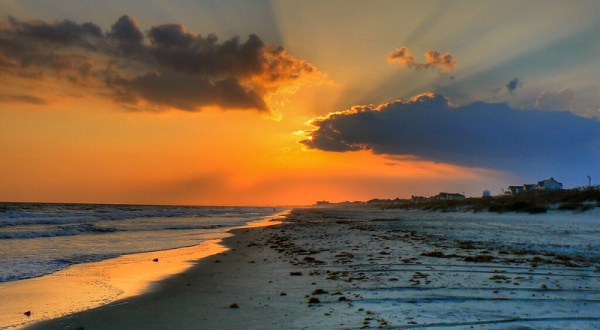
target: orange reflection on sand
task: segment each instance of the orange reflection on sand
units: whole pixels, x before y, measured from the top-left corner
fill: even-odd
[[[196,246],[170,250],[128,255],[99,262],[74,265],[52,274],[41,277],[0,284],[0,303],[3,307],[0,311],[0,328],[13,325],[23,325],[30,322],[44,319],[53,318],[75,312],[96,307],[116,300],[140,294],[151,284],[170,275],[182,272],[193,265],[190,261],[207,257],[228,250],[223,246],[219,244],[220,239],[213,239]],[[25,311],[31,311],[31,316],[24,316]],[[154,262],[154,258],[158,258],[158,262]]]
[[[228,233],[216,234],[214,239],[203,242],[195,246],[161,251],[127,255],[98,262],[74,265],[52,274],[40,277],[12,282],[0,283],[0,328],[15,326],[19,328],[31,322],[52,318],[96,307],[121,299],[137,295],[152,287],[152,284],[168,276],[180,273],[193,266],[193,262],[228,250],[225,246],[221,245],[221,239],[232,235]],[[253,228],[278,224],[282,221],[273,220],[284,215],[287,211],[236,228]],[[32,312],[30,316],[23,315],[28,311]]]
[[[290,212],[291,211],[287,210],[286,211],[280,212],[268,217],[264,218],[260,220],[250,222],[243,226],[235,228],[237,229],[254,228],[271,226],[276,225],[283,223],[281,220],[277,220],[277,219],[281,219],[285,217],[286,215],[290,213]]]

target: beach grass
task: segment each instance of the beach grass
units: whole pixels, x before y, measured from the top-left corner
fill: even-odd
[[[440,211],[444,212],[459,211],[467,211],[480,212],[485,211],[498,213],[511,212],[529,213],[533,214],[538,213],[544,213],[550,210],[565,210],[577,212],[583,212],[591,209],[595,207],[600,207],[600,189],[591,188],[589,189],[575,189],[530,193],[525,193],[517,195],[510,195],[487,197],[471,198],[467,198],[463,200],[431,200],[419,202],[406,201],[405,203],[379,203],[377,207],[393,209],[393,208],[404,209],[418,209],[430,211]]]

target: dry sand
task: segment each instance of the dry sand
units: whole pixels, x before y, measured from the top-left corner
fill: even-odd
[[[600,272],[597,264],[584,258],[571,259],[555,255],[537,255],[533,251],[513,250],[494,250],[469,242],[440,239],[419,231],[405,230],[398,226],[393,212],[331,209],[307,209],[293,212],[286,223],[278,226],[234,230],[234,236],[225,239],[224,243],[230,250],[201,260],[189,270],[157,283],[150,292],[65,317],[36,324],[30,329],[309,329],[380,328],[525,329],[600,329]]]

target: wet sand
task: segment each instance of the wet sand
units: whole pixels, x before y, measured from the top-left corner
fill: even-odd
[[[191,266],[188,261],[203,258],[226,250],[225,246],[219,245],[220,240],[215,239],[204,242],[197,246],[170,250],[128,255],[99,262],[74,265],[58,272],[41,277],[0,284],[0,300],[2,307],[0,311],[0,325],[7,327],[8,325],[21,326],[27,323],[61,316],[75,312],[100,306],[112,301],[137,295],[143,292],[149,284],[175,274],[181,273]],[[24,314],[30,312],[29,316]]]
[[[133,254],[91,263],[73,265],[54,273],[39,277],[12,282],[0,283],[0,328],[20,328],[30,323],[47,319],[52,319],[76,312],[87,310],[112,302],[136,296],[153,289],[154,285],[167,277],[182,273],[203,258],[226,251],[226,247],[221,244],[221,239],[233,235],[224,232],[212,234],[213,238],[195,246],[153,252]],[[283,213],[254,222],[239,228],[251,228],[278,224],[280,216],[288,212]]]
[[[396,328],[509,329],[520,328],[565,329],[598,329],[600,322],[600,270],[596,261],[513,249],[493,249],[475,242],[447,239],[399,226],[394,212],[366,210],[308,209],[294,211],[285,223],[277,226],[235,230],[232,236],[222,241],[230,250],[201,260],[189,270],[156,283],[150,292],[65,317],[36,324],[31,329],[319,329]]]

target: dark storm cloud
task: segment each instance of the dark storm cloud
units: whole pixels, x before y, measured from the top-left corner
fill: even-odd
[[[103,38],[101,28],[91,23],[78,24],[68,20],[61,21],[51,24],[39,21],[29,22],[21,22],[9,16],[7,26],[0,25],[0,61],[7,72],[16,74],[24,75],[24,69],[30,68],[34,70],[41,69],[48,69],[58,71],[75,67],[87,61],[87,57],[82,54],[65,52],[66,49],[80,48],[89,51],[94,50]]]
[[[424,94],[411,99],[384,104],[377,107],[362,106],[316,118],[311,123],[317,128],[309,133],[312,138],[300,142],[311,148],[339,152],[359,150],[370,150],[377,154],[412,155],[424,159],[467,166],[495,168],[520,172],[546,169],[561,170],[590,169],[600,162],[600,124],[598,120],[579,117],[567,112],[522,111],[513,109],[503,103],[487,103],[481,102],[459,107],[450,106],[446,98],[437,94]]]
[[[519,88],[522,87],[522,83],[519,79],[515,77],[507,83],[506,87],[509,93],[512,94]]]
[[[178,48],[189,48],[194,41],[198,38],[193,35],[184,31],[183,26],[178,24],[164,24],[157,26],[151,28],[148,33],[148,37],[152,43],[158,47],[163,48],[175,47]],[[210,35],[207,39],[209,44],[214,44],[217,40],[214,35]]]
[[[188,32],[180,24],[168,24],[153,26],[145,34],[134,18],[124,15],[117,20],[106,33],[94,23],[77,24],[68,20],[50,23],[40,21],[24,22],[11,18],[0,26],[0,71],[22,77],[40,78],[45,72],[67,77],[75,83],[83,76],[105,81],[115,100],[132,104],[140,101],[191,111],[200,109],[204,106],[217,106],[225,108],[268,110],[264,100],[265,95],[316,71],[313,66],[286,53],[283,48],[266,44],[257,36],[252,33],[244,42],[236,37],[221,42],[213,33],[205,36]]]
[[[242,87],[237,80],[230,78],[213,83],[196,76],[173,73],[160,74],[150,73],[133,79],[115,78],[110,83],[111,87],[116,91],[119,98],[125,103],[134,103],[141,98],[158,105],[167,105],[191,112],[203,106],[222,106],[227,108],[267,110],[267,106],[259,95]]]
[[[126,15],[124,15],[117,20],[117,22],[113,24],[111,29],[107,36],[118,44],[122,51],[126,53],[137,52],[141,52],[143,48],[144,35],[140,30],[137,21]]]
[[[11,35],[20,39],[30,39],[56,46],[76,45],[83,46],[90,46],[94,44],[95,40],[102,38],[103,34],[100,27],[92,23],[86,23],[80,24],[67,20],[60,21],[52,24],[49,24],[42,21],[24,22],[19,21],[13,17],[9,17],[8,20],[12,31]]]
[[[176,71],[197,74],[205,76],[217,77],[223,75],[227,75],[239,77],[247,77],[255,74],[259,74],[265,69],[268,51],[260,38],[255,35],[250,35],[247,40],[243,43],[236,37],[219,44],[216,36],[210,34],[205,38],[201,36],[194,36],[184,32],[181,25],[162,25],[151,29],[148,33],[150,44],[147,50],[149,55],[162,67],[168,68]]]

